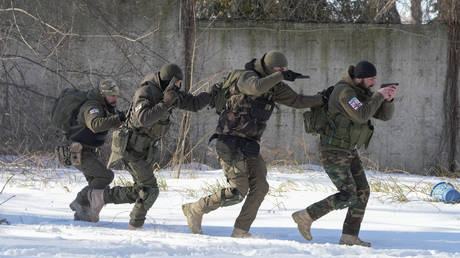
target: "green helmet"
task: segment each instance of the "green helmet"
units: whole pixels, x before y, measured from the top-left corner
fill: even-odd
[[[161,66],[160,75],[161,80],[165,81],[169,81],[174,77],[175,77],[179,80],[182,80],[183,78],[183,74],[181,69],[178,65],[171,63]]]
[[[99,90],[102,96],[119,96],[120,91],[118,86],[117,85],[114,80],[110,79],[106,79],[102,81],[101,82],[99,86]]]
[[[264,55],[264,59],[263,59],[265,66],[271,74],[272,73],[274,72],[273,67],[286,67],[288,66],[288,62],[284,54],[280,52],[276,51],[270,51]]]

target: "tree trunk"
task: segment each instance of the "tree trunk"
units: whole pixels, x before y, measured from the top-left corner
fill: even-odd
[[[414,24],[421,24],[422,22],[422,11],[421,0],[411,0],[411,13],[412,19],[411,23]]]

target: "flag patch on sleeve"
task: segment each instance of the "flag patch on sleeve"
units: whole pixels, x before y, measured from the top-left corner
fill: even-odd
[[[93,108],[89,110],[89,114],[98,114],[99,112],[99,110],[97,108]]]
[[[135,112],[136,112],[142,109],[143,105],[141,102],[140,104],[135,107]]]
[[[348,104],[355,110],[356,110],[363,105],[362,104],[356,97],[354,97],[348,101]]]

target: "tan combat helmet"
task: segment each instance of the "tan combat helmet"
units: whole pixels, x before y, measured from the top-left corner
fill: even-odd
[[[284,54],[278,51],[268,51],[264,56],[263,61],[265,65],[265,69],[266,68],[270,74],[274,72],[273,67],[286,67],[288,66],[288,62]]]
[[[104,79],[106,80],[102,80],[99,86],[99,90],[102,96],[118,96],[120,95],[120,91],[118,86],[117,85],[114,80],[110,79]]]
[[[160,70],[160,76],[161,80],[165,81],[169,81],[174,77],[175,77],[179,80],[183,80],[183,75],[182,70],[178,65],[171,63],[170,63],[162,66]]]

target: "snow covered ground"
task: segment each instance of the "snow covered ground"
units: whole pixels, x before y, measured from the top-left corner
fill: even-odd
[[[93,223],[73,221],[73,214],[67,206],[86,182],[79,171],[70,169],[4,168],[0,171],[0,190],[10,178],[0,196],[0,219],[6,219],[10,224],[0,224],[0,257],[20,256],[25,257],[162,257],[170,256],[225,257],[252,256],[275,257],[460,257],[460,204],[454,205],[429,201],[429,196],[425,194],[433,184],[447,179],[398,174],[386,174],[368,171],[368,178],[377,192],[372,192],[360,234],[361,239],[372,242],[372,248],[342,246],[337,244],[341,233],[342,224],[346,210],[332,212],[314,223],[312,231],[314,239],[310,243],[302,238],[291,218],[291,213],[325,197],[334,192],[333,185],[320,167],[270,168],[268,177],[271,189],[265,200],[251,229],[254,239],[235,239],[230,237],[234,221],[241,208],[241,204],[219,209],[203,217],[203,235],[194,235],[190,233],[180,207],[184,203],[196,200],[219,183],[224,183],[222,170],[206,170],[205,166],[194,166],[182,170],[180,179],[175,178],[175,172],[165,170],[158,173],[162,189],[159,197],[149,213],[144,229],[137,231],[127,230],[131,205],[108,205],[101,211],[101,222]],[[116,171],[115,183],[131,180],[130,175],[124,171]],[[460,180],[449,179],[453,184],[459,186]],[[406,197],[408,202],[397,202]]]

